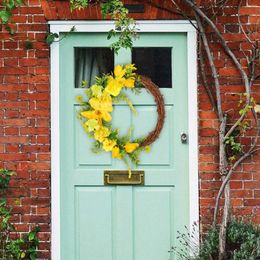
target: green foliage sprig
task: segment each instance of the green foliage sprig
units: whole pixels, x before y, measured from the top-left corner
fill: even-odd
[[[14,32],[10,26],[11,25],[9,25],[11,21],[12,11],[23,4],[24,4],[23,0],[4,0],[2,4],[2,9],[0,9],[0,17],[1,23],[5,25],[6,30],[11,34],[14,34]]]
[[[60,38],[59,34],[57,33],[53,33],[51,32],[47,34],[46,39],[45,39],[47,44],[51,45],[54,42],[59,42],[63,40],[65,38],[70,34],[76,31],[76,29],[74,25],[68,32],[64,33],[62,37]]]
[[[1,196],[3,192],[8,188],[11,177],[12,176],[16,174],[12,171],[5,169],[0,169],[0,194]]]
[[[131,48],[133,44],[133,39],[137,38],[137,30],[135,20],[129,17],[128,16],[128,9],[124,7],[122,1],[118,0],[110,0],[102,2],[103,1],[80,0],[70,0],[71,10],[78,9],[82,9],[88,7],[92,3],[99,3],[100,5],[103,18],[110,17],[115,21],[115,29],[110,30],[107,38],[110,39],[113,37],[118,37],[116,42],[114,42],[111,46],[115,51],[117,53],[121,47],[124,48]]]
[[[247,116],[251,110],[254,110],[256,114],[257,112],[258,114],[257,106],[258,106],[254,98],[250,96],[250,104],[246,104],[247,93],[243,93],[238,95],[241,97],[238,103],[238,107],[241,107],[239,111],[238,112],[240,116],[244,115],[244,118],[228,137],[225,140],[226,147],[229,161],[231,162],[236,161],[237,157],[243,153],[242,145],[240,141],[240,137],[243,137],[247,131],[248,130],[250,129],[250,124],[248,120],[247,121]]]
[[[32,260],[36,259],[37,249],[39,243],[38,234],[41,228],[36,227],[31,231],[23,235],[23,237],[15,239],[11,237],[11,233],[16,231],[15,227],[10,221],[12,214],[12,209],[8,204],[7,206],[7,201],[4,195],[5,191],[8,189],[11,177],[16,174],[15,173],[6,169],[0,169],[0,192],[1,196],[0,203],[0,260],[13,260],[28,259]]]

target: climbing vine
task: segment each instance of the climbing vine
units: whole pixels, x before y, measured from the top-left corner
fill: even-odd
[[[7,31],[11,34],[14,34],[14,30],[10,27],[10,23],[13,21],[11,19],[13,10],[14,10],[18,7],[24,4],[23,0],[4,0],[2,4],[2,8],[0,10],[0,18],[1,22],[5,27]]]
[[[5,195],[10,183],[11,177],[15,175],[15,173],[6,169],[0,169],[0,260],[13,260],[28,259],[32,260],[36,259],[37,249],[39,243],[38,234],[40,230],[38,226],[32,229],[30,232],[26,233],[21,237],[17,238],[12,238],[16,231],[15,226],[11,221],[12,213],[12,208],[7,202]],[[19,200],[16,201],[19,202]]]

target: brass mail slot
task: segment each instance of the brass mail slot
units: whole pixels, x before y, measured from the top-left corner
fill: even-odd
[[[128,171],[118,170],[106,170],[108,171],[104,171],[104,185],[144,185],[144,171],[132,171],[132,174],[130,179],[129,176]]]

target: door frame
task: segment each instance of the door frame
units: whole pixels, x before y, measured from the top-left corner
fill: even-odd
[[[137,20],[137,28],[142,32],[168,32],[180,32],[187,33],[187,47],[188,81],[188,118],[189,148],[189,195],[190,229],[194,223],[199,221],[199,206],[198,173],[198,124],[197,120],[198,116],[197,99],[197,35],[195,27],[189,21],[183,20],[173,21],[175,20]],[[51,86],[51,259],[60,260],[61,256],[60,220],[60,129],[59,122],[60,118],[59,87],[59,42],[55,42],[51,44],[51,53],[50,60],[51,74],[50,72],[51,80],[50,82]],[[50,32],[59,34],[70,31],[74,25],[77,32],[107,32],[114,28],[114,21],[49,21],[50,28]],[[199,228],[197,228],[197,237],[199,234]]]

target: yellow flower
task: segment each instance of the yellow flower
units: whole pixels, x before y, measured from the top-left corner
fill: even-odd
[[[92,95],[96,97],[100,97],[102,94],[102,86],[94,84],[94,85],[91,86]]]
[[[83,98],[81,95],[77,95],[75,98],[77,102],[81,104],[84,103]]]
[[[114,74],[116,78],[122,78],[125,74],[126,70],[124,69],[123,68],[121,65],[116,65],[116,67],[114,69]]]
[[[114,158],[121,159],[122,157],[120,153],[120,149],[116,146],[114,148],[113,146],[112,153],[112,158]]]
[[[139,146],[139,143],[127,143],[124,147],[127,153],[131,153],[136,150]]]
[[[81,114],[82,116],[87,118],[90,119],[96,119],[98,120],[100,125],[102,125],[102,123],[100,119],[102,119],[106,121],[106,122],[110,122],[112,118],[112,117],[108,112],[104,111],[93,110],[91,111],[85,111],[81,112]]]
[[[144,149],[146,153],[149,153],[151,151],[151,147],[149,145],[144,147],[146,148]]]
[[[114,78],[113,76],[109,76],[107,81],[107,85],[105,89],[108,93],[114,96],[118,96],[122,88],[125,84],[125,80],[124,76],[126,72],[126,69],[122,69],[124,68],[120,65],[117,65],[114,70]],[[127,84],[129,85],[130,88],[132,86],[132,82],[130,81],[129,80]]]
[[[124,85],[125,79],[123,78],[114,78],[111,76],[108,77],[107,85],[105,89],[106,92],[114,96],[118,96],[121,90]]]
[[[134,87],[135,79],[134,77],[129,77],[131,78],[126,79],[124,83],[124,86],[129,88],[133,88]]]
[[[90,111],[85,111],[81,112],[81,114],[82,116],[87,118],[88,119],[97,119],[100,125],[102,125],[102,123],[101,119],[105,120],[107,122],[111,121],[112,117],[112,116],[108,113],[113,111],[112,100],[111,96],[107,93],[105,93],[103,92],[101,96],[89,99],[89,103],[94,110]]]
[[[109,136],[110,134],[110,130],[106,127],[102,126],[97,130],[95,131],[94,135],[95,139],[99,141],[99,142],[103,142],[105,138]]]
[[[113,147],[116,146],[116,141],[114,140],[112,140],[105,138],[103,142],[103,149],[107,152],[112,151]]]
[[[108,93],[104,92],[103,92],[101,96],[95,98],[91,98],[89,101],[89,103],[93,109],[100,111],[112,112],[113,111],[112,100],[111,96]]]
[[[86,122],[85,123],[85,128],[87,132],[91,132],[99,129],[100,127],[100,125],[99,125],[97,120],[95,119],[91,119]]]

